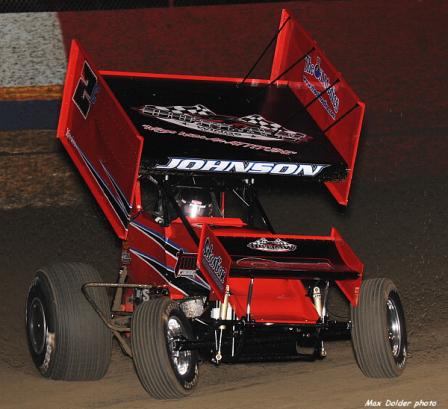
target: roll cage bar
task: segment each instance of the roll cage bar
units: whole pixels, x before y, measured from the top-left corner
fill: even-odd
[[[182,222],[195,244],[199,246],[199,237],[192,226],[190,222],[181,209],[175,198],[172,188],[186,188],[203,189],[208,191],[229,192],[233,192],[238,199],[246,206],[248,211],[247,220],[249,225],[254,225],[254,212],[258,212],[263,223],[267,230],[271,233],[275,233],[274,229],[263,207],[258,198],[254,179],[236,179],[234,184],[210,178],[185,176],[180,179],[166,175],[164,178],[157,178],[152,175],[144,175],[142,178],[151,182],[157,186],[162,206],[162,225],[166,227],[170,224],[169,210],[170,206],[174,211],[176,215]],[[242,188],[242,193],[237,191]]]

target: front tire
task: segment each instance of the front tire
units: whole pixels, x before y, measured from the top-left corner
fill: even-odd
[[[60,263],[39,269],[36,273],[28,292],[26,311],[26,329],[29,349],[34,363],[42,376],[60,380],[94,380],[102,378],[107,371],[110,362],[112,343],[112,337],[111,333],[85,298],[81,290],[82,285],[88,282],[97,282],[101,280],[98,272],[90,266],[80,263]],[[106,311],[110,309],[106,290],[102,287],[88,290],[102,311]]]
[[[171,301],[167,296],[142,303],[137,307],[133,315],[131,328],[132,334],[132,348],[134,365],[142,385],[148,393],[157,399],[178,399],[189,395],[198,381],[198,357],[196,351],[173,351],[173,340],[178,337],[193,340],[193,333],[190,323],[180,308],[178,303]]]
[[[404,313],[397,288],[391,280],[383,278],[366,280],[362,283],[358,307],[351,307],[352,327],[352,343],[358,365],[366,377],[381,378],[390,378],[400,376],[405,367],[407,355],[407,336]]]

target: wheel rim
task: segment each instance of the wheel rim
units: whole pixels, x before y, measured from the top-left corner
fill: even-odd
[[[36,354],[41,354],[43,351],[45,346],[48,330],[44,307],[39,297],[35,297],[30,304],[29,311],[28,328],[28,332],[31,345],[33,349]]]
[[[170,355],[171,360],[175,368],[179,375],[183,376],[189,371],[191,364],[191,351],[179,351],[174,349],[174,341],[185,336],[184,328],[180,320],[176,316],[171,316],[168,321],[167,326],[167,338],[169,347]]]
[[[402,342],[403,338],[402,329],[402,322],[399,311],[398,306],[396,302],[393,298],[388,298],[387,303],[387,311],[388,331],[388,335],[393,357],[397,361],[401,355],[402,349]]]

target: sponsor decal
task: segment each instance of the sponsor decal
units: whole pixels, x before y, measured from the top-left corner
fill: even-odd
[[[311,137],[301,132],[293,131],[288,129],[277,123],[270,121],[258,114],[253,114],[241,117],[226,115],[220,115],[215,113],[204,105],[198,104],[191,106],[169,106],[147,105],[137,109],[142,114],[171,124],[198,131],[235,138],[269,141],[288,141],[294,143],[300,143],[308,141]]]
[[[212,159],[208,160],[204,159],[176,158],[169,158],[167,165],[156,165],[154,169],[161,170],[175,170],[194,172],[208,172],[257,174],[261,175],[266,174],[285,176],[295,176],[314,177],[320,174],[322,170],[329,166],[324,164],[279,163],[275,162],[245,161],[237,161]]]
[[[203,248],[203,263],[207,270],[212,276],[214,280],[218,286],[221,290],[224,288],[224,284],[226,275],[226,271],[222,264],[222,257],[214,254],[214,247],[209,237],[208,236],[205,240]]]
[[[328,261],[312,259],[301,258],[298,260],[277,261],[272,259],[266,259],[258,257],[245,257],[240,259],[235,263],[242,268],[266,269],[279,270],[283,269],[288,270],[295,270],[293,269],[312,271],[329,271],[333,269],[332,264]]]
[[[78,150],[80,150],[79,149],[73,135],[72,134],[70,129],[68,128],[67,127],[65,135],[70,144]]]
[[[296,244],[289,243],[285,241],[278,238],[274,240],[269,240],[265,238],[261,238],[253,242],[247,243],[247,247],[251,249],[256,250],[267,252],[291,252],[296,250],[297,248]]]
[[[136,305],[138,305],[142,302],[146,302],[151,300],[151,290],[149,289],[141,289],[137,288],[134,292],[134,301]]]
[[[321,62],[320,57],[316,57],[316,60],[313,64],[312,57],[308,55],[305,58],[305,62],[303,74],[303,80],[305,84],[316,97],[321,91],[316,89],[307,76],[308,75],[317,80],[323,86],[324,90],[330,86],[330,81],[328,76],[320,66]],[[337,95],[335,86],[331,86],[328,90],[323,96],[322,94],[318,99],[321,104],[330,117],[334,120],[339,110],[340,101]],[[325,97],[325,94],[329,96],[330,105]]]
[[[77,107],[84,119],[87,119],[89,113],[92,105],[96,102],[96,97],[99,90],[98,80],[96,75],[88,63],[84,61],[81,77],[79,78],[77,86],[73,95],[72,99],[74,103]]]
[[[174,130],[167,129],[159,127],[152,126],[147,124],[145,124],[142,126],[145,130],[162,134],[178,134],[178,132]]]
[[[162,134],[173,134],[189,138],[210,141],[208,142],[219,143],[239,147],[255,150],[286,155],[294,155],[298,153],[295,151],[289,150],[275,147],[256,144],[243,141],[232,140],[228,140],[217,137],[208,137],[204,135],[182,131],[180,132],[159,127],[155,127],[147,124],[145,124],[141,127],[145,130]]]

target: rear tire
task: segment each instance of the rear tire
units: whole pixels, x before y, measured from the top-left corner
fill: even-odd
[[[26,327],[29,350],[35,365],[43,377],[62,380],[94,380],[102,378],[107,371],[111,359],[112,334],[82,294],[81,287],[87,282],[99,282],[101,279],[98,272],[90,266],[80,263],[60,263],[39,269],[36,273],[28,292],[26,311]],[[110,308],[106,290],[102,288],[88,289],[102,311],[107,312]]]
[[[366,280],[362,283],[358,307],[351,307],[352,327],[352,343],[358,365],[366,377],[380,378],[390,378],[400,376],[406,366],[407,348],[407,337],[404,313],[397,288],[391,280],[383,278]]]
[[[134,365],[142,385],[148,393],[157,399],[178,399],[189,395],[198,381],[198,355],[196,351],[172,351],[172,341],[174,337],[182,336],[189,340],[193,339],[193,333],[190,323],[177,302],[172,302],[169,298],[163,297],[142,303],[137,307],[133,315],[131,328],[132,332],[132,346]]]

